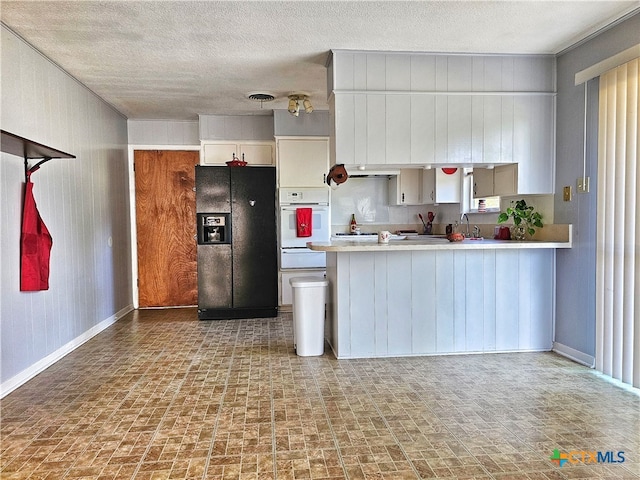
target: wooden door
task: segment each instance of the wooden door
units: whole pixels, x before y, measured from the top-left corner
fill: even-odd
[[[199,153],[195,151],[134,151],[136,209],[139,304],[140,308],[151,307],[188,306],[197,305],[197,266],[196,253],[195,167],[199,162]]]

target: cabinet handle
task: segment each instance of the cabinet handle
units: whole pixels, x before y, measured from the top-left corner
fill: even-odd
[[[326,182],[326,174],[327,173],[323,174],[323,186]]]
[[[402,193],[402,200],[401,200],[403,204],[405,201],[405,195],[406,194]]]
[[[477,184],[478,183],[474,182],[473,190],[474,196],[477,194]]]
[[[431,195],[430,193],[431,200],[434,200],[434,192],[432,189]]]

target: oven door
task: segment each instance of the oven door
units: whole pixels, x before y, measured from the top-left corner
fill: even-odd
[[[328,242],[330,237],[329,214],[329,206],[325,205],[313,205],[299,204],[301,205],[280,206],[280,244],[283,249],[290,248],[306,248],[306,242]],[[309,237],[298,237],[296,226],[296,212],[297,208],[306,208],[312,208],[312,235]]]
[[[280,265],[281,269],[323,268],[326,268],[326,252],[314,251],[307,248],[282,248],[280,251]]]

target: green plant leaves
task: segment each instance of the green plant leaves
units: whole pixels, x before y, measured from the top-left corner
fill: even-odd
[[[539,228],[543,228],[542,216],[539,212],[535,212],[534,207],[526,204],[525,199],[515,201],[511,201],[511,205],[507,207],[505,212],[501,212],[498,217],[498,223],[503,223],[512,218],[514,225],[518,226],[522,225],[526,227],[528,233],[532,236],[535,234],[535,227]]]

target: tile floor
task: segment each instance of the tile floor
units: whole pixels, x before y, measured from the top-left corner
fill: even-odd
[[[640,478],[640,396],[607,382],[592,371],[551,353],[499,354],[337,361],[329,351],[322,357],[297,357],[292,348],[292,314],[283,313],[279,318],[201,322],[192,308],[133,312],[2,400],[0,477],[4,479],[419,479],[549,479]],[[549,460],[555,448],[566,454],[572,451],[624,451],[624,463],[583,463],[576,453],[571,457],[575,464],[555,465]]]

